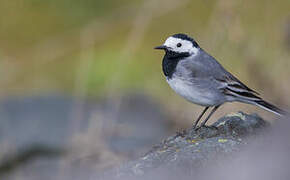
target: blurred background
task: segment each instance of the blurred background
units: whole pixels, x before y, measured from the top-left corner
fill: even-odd
[[[290,0],[282,0],[278,2],[267,0],[244,1],[213,0],[94,0],[0,0],[0,7],[0,179],[51,179],[60,179],[68,174],[84,178],[93,173],[100,172],[128,160],[138,157],[148,151],[153,144],[157,143],[169,134],[190,126],[203,108],[189,103],[173,92],[167,84],[161,70],[162,52],[154,51],[153,47],[162,44],[168,36],[179,32],[186,33],[195,38],[201,47],[217,58],[222,65],[250,87],[258,92],[267,100],[285,109],[289,109],[290,99],[289,95],[290,85]],[[253,106],[234,103],[223,105],[210,121],[214,121],[227,113],[239,111],[250,113],[257,113],[269,121],[275,119],[274,115]]]

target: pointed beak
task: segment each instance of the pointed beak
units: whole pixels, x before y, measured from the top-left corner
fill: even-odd
[[[153,49],[162,50],[166,50],[168,48],[164,45],[160,45],[162,46],[158,46]]]

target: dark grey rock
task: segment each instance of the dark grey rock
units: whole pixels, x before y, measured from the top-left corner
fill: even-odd
[[[182,173],[186,172],[196,174],[197,172],[192,170],[196,170],[200,167],[205,167],[210,162],[219,162],[216,160],[231,156],[232,153],[240,150],[247,142],[248,137],[252,137],[258,135],[261,130],[268,126],[268,123],[266,122],[256,114],[248,115],[242,112],[239,112],[234,114],[230,114],[220,119],[210,127],[202,127],[196,131],[192,129],[185,130],[167,138],[167,139],[155,146],[145,155],[139,159],[125,164],[118,168],[105,173],[105,177],[126,179],[131,177],[142,177],[142,175],[153,173],[157,169],[165,169],[177,172],[173,174],[177,174],[179,168],[183,167]],[[187,172],[184,168],[188,168]]]
[[[17,172],[27,171],[27,179],[32,179],[31,176],[38,178],[40,175],[44,180],[47,173],[50,180],[51,175],[58,171],[59,164],[65,157],[67,153],[73,151],[70,146],[71,141],[74,136],[88,132],[91,124],[100,124],[100,135],[103,137],[96,137],[103,140],[108,149],[121,157],[125,156],[129,159],[138,157],[142,154],[155,143],[159,142],[163,137],[167,137],[169,133],[171,125],[169,119],[170,118],[162,108],[159,103],[149,96],[144,94],[128,94],[121,97],[107,97],[96,99],[84,99],[61,95],[50,95],[19,97],[15,96],[2,98],[0,102],[0,151],[1,155],[0,160],[0,179],[3,179],[2,174],[8,174],[13,180],[19,173]],[[88,170],[89,164],[85,167],[73,167],[78,165],[72,165],[72,170],[75,174],[85,169],[85,175],[90,170],[94,172],[97,170],[93,166]],[[95,157],[98,152],[92,152],[91,157]],[[101,163],[91,158],[94,164]],[[92,144],[101,142],[91,140]],[[81,170],[76,171],[77,168]]]

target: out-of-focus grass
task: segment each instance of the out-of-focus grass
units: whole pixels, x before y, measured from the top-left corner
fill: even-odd
[[[117,1],[112,0],[102,1],[98,1],[88,0],[84,1],[72,0],[63,0],[59,1],[55,0],[44,1],[40,0],[14,0],[16,1],[3,0],[1,3],[1,27],[0,32],[1,42],[9,47],[13,48],[17,47],[21,49],[27,46],[33,45],[43,39],[59,33],[83,26],[90,22],[94,18],[108,16],[118,7],[127,5],[130,3],[138,4],[138,1],[127,0]]]
[[[253,1],[232,1],[228,0],[212,1],[199,0],[195,1],[141,1],[126,0],[120,1],[103,1],[51,0],[47,1],[35,0],[19,0],[11,1],[5,0],[0,2],[0,37],[1,69],[2,75],[0,79],[2,95],[17,93],[31,94],[47,92],[62,92],[73,93],[77,84],[76,79],[80,75],[78,70],[83,63],[90,62],[86,70],[82,71],[87,93],[94,96],[101,96],[111,93],[121,93],[129,91],[146,91],[157,97],[163,97],[168,100],[168,94],[173,96],[169,98],[174,102],[179,100],[167,86],[161,71],[161,65],[162,53],[154,51],[153,47],[162,43],[167,36],[179,32],[184,32],[194,36],[201,46],[213,55],[228,69],[238,77],[263,94],[269,96],[268,100],[274,100],[283,104],[289,103],[290,99],[287,94],[289,89],[289,53],[284,46],[284,27],[290,16],[289,9],[290,4],[288,0],[283,0],[278,2],[257,0]],[[278,98],[285,95],[287,98]]]

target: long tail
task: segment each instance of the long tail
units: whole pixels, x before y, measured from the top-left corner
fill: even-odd
[[[275,106],[265,101],[260,97],[258,96],[259,94],[246,86],[238,80],[237,79],[233,79],[233,81],[225,82],[227,83],[226,86],[223,90],[225,90],[222,92],[226,95],[237,98],[236,99],[236,100],[241,102],[255,105],[260,107],[266,110],[276,114],[280,116],[289,116],[290,118],[290,113]]]
[[[284,110],[281,109],[277,107],[276,106],[269,103],[261,99],[260,100],[256,100],[254,101],[256,105],[266,110],[274,113],[280,116],[285,116],[290,114]]]

